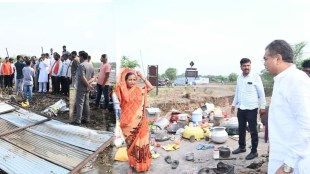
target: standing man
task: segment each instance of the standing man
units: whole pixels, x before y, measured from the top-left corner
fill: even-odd
[[[50,75],[52,79],[52,84],[53,94],[60,94],[60,81],[62,65],[63,64],[61,60],[60,56],[56,51],[53,55],[53,56],[55,60],[52,66],[51,67]]]
[[[31,61],[29,60],[26,61],[26,66],[22,69],[24,84],[24,89],[23,87],[24,91],[23,90],[24,94],[24,102],[27,102],[27,96],[29,96],[29,103],[32,103],[32,92],[34,80],[33,80],[35,76],[35,74],[34,69],[29,65],[31,65]]]
[[[91,66],[87,60],[89,55],[85,52],[83,51],[79,53],[80,62],[82,63],[78,66],[78,68],[76,73],[77,81],[77,85],[76,102],[75,106],[76,110],[76,114],[75,119],[72,123],[74,125],[79,125],[82,123],[89,123],[90,121],[90,117],[89,96],[89,92],[93,90],[93,88],[89,82],[90,80],[91,82],[94,75],[94,70]],[[84,116],[83,120],[82,116]]]
[[[23,56],[19,55],[17,57],[17,62],[15,64],[16,74],[15,93],[17,97],[18,95],[18,90],[19,88],[22,95],[23,89],[23,70],[22,72],[23,68],[27,65],[24,62]]]
[[[10,87],[10,83],[12,72],[13,74],[11,64],[9,61],[9,58],[7,57],[6,56],[5,61],[6,62],[2,63],[2,73],[4,80],[4,88]]]
[[[67,54],[68,55],[71,53],[66,50],[66,46],[64,44],[62,54],[63,55]]]
[[[80,62],[77,56],[77,52],[75,51],[74,51],[71,53],[72,57],[72,63],[71,70],[72,84],[71,84],[73,88],[76,88],[76,82],[77,84],[76,77],[76,72],[78,67],[80,63]]]
[[[0,89],[4,88],[3,87],[3,82],[2,69],[2,59],[0,56]]]
[[[68,89],[69,84],[66,78],[70,62],[70,60],[68,60],[68,55],[66,54],[65,53],[62,57],[62,63],[63,65],[61,71],[61,75],[60,79],[61,85],[61,94],[65,94],[63,95],[68,96],[69,92],[69,87]]]
[[[265,49],[264,64],[269,73],[275,76],[274,79],[274,84],[270,107],[269,108],[268,127],[269,131],[270,153],[268,167],[268,173],[285,174],[289,173],[300,174],[308,174],[310,170],[310,121],[310,109],[309,105],[310,101],[310,78],[303,72],[297,69],[293,62],[294,55],[291,47],[285,40],[273,40]]]
[[[13,80],[15,82],[16,77],[15,79],[16,75],[16,69],[14,63],[14,59],[13,58],[9,58],[9,61],[11,65],[12,73],[10,78],[10,82],[9,86],[13,89]]]
[[[310,78],[310,59],[306,60],[302,63],[303,70]]]
[[[42,58],[40,62],[38,67],[39,69],[39,74],[38,72],[39,77],[38,79],[39,85],[39,89],[38,91],[39,93],[44,92],[44,93],[48,92],[48,88],[47,85],[48,87],[49,73],[49,69],[50,63],[48,59],[46,58],[46,54],[42,54],[41,57]]]
[[[108,62],[108,59],[106,54],[103,54],[101,57],[101,62],[102,62],[100,70],[98,77],[97,84],[97,89],[96,104],[96,108],[99,109],[99,106],[101,98],[102,92],[103,92],[105,102],[104,105],[104,109],[107,110],[108,110],[109,100],[109,89],[110,85],[109,78],[111,70],[111,66]]]
[[[250,160],[258,157],[257,149],[258,143],[257,117],[259,102],[260,104],[259,114],[261,115],[265,113],[265,109],[266,103],[264,90],[262,82],[260,76],[251,72],[251,60],[247,58],[242,58],[240,62],[240,66],[242,71],[242,74],[238,76],[236,90],[233,102],[232,104],[231,113],[234,114],[236,105],[238,109],[237,116],[239,125],[239,148],[233,151],[232,153],[235,154],[246,152],[246,128],[248,123],[250,131],[251,137],[252,148],[250,153],[246,156],[246,160]]]

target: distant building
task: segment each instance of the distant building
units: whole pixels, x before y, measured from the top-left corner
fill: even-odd
[[[187,84],[190,85],[204,85],[209,83],[209,78],[205,78],[201,77],[195,79],[194,77],[188,77],[187,80]],[[186,78],[184,77],[181,77],[177,78],[174,82],[174,86],[182,86],[186,85]]]

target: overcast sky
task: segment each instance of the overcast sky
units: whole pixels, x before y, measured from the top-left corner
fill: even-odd
[[[133,60],[137,60],[145,68],[149,65],[159,65],[159,72],[163,73],[169,67],[176,67],[179,74],[183,73],[191,61],[195,63],[194,67],[198,68],[199,74],[227,75],[233,72],[240,73],[239,62],[241,58],[246,57],[251,58],[253,71],[258,73],[264,68],[262,61],[265,46],[275,39],[283,39],[293,44],[303,41],[309,42],[304,51],[304,58],[310,57],[310,14],[309,10],[310,4],[307,0],[233,0],[110,0],[102,1],[98,0],[91,3],[59,3],[0,3],[0,57],[6,57],[5,48],[8,48],[10,56],[20,54],[40,55],[42,45],[46,53],[51,47],[60,53],[62,45],[66,45],[69,51],[87,50],[95,61],[99,61],[100,55],[104,53],[108,54],[110,61],[117,61],[123,54]]]

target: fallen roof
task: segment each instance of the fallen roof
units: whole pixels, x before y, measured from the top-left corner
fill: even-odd
[[[9,173],[68,173],[68,171],[73,170],[91,156],[94,155],[94,151],[96,151],[104,145],[110,144],[114,135],[113,133],[104,131],[98,131],[67,124],[54,120],[49,120],[45,117],[36,114],[23,109],[20,109],[8,112],[0,107],[0,113],[5,112],[5,114],[0,114],[0,147],[1,145],[0,154],[4,158],[0,158],[0,168]],[[28,128],[7,134],[4,132],[8,132],[23,128],[24,127],[28,127]],[[35,124],[39,122],[42,122],[36,126]],[[10,108],[8,104],[8,106],[3,108]],[[44,168],[45,170],[40,170],[40,168]],[[48,170],[48,172],[42,172],[46,170]],[[0,106],[4,104],[1,102]]]

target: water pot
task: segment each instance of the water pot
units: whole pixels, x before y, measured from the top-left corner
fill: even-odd
[[[224,130],[227,128],[223,127],[213,127],[212,130],[211,136],[211,140],[216,143],[225,143],[227,141],[228,137],[228,135],[226,131]]]

